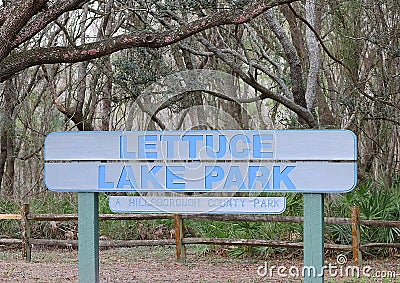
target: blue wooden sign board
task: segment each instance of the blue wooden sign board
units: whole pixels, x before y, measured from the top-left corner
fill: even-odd
[[[285,211],[286,205],[286,197],[212,197],[190,196],[113,196],[109,196],[109,204],[111,211],[119,213],[162,213],[185,214],[196,214],[200,213],[215,214],[279,214]]]
[[[356,160],[356,137],[351,131],[343,130],[216,130],[212,131],[123,131],[55,132],[48,135],[45,141],[45,161],[70,161],[129,160],[199,160],[204,161],[227,160],[301,160],[316,161],[339,160]]]
[[[45,147],[45,183],[49,189],[61,192],[201,192],[259,192],[263,191],[284,192],[313,192],[336,193],[347,192],[354,188],[357,180],[356,139],[351,131],[304,131],[208,131],[88,132],[53,133],[46,138]]]
[[[47,136],[45,143],[45,183],[49,189],[62,192],[79,192],[79,282],[99,282],[98,245],[98,192],[231,192],[304,192],[304,266],[316,271],[312,274],[304,275],[304,282],[323,282],[324,278],[320,275],[324,262],[323,234],[324,228],[323,193],[339,193],[351,191],[357,183],[357,139],[351,131],[339,130],[305,130],[271,131],[169,131],[127,132],[76,132],[54,133]],[[221,206],[214,211],[228,213]],[[132,200],[120,198],[120,203]],[[118,206],[115,199],[111,206]],[[130,204],[123,204],[127,211]],[[161,209],[151,205],[152,209]]]

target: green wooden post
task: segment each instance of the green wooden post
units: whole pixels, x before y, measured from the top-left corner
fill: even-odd
[[[99,224],[98,220],[99,210],[99,204],[98,193],[78,193],[78,245],[79,283],[95,283],[99,282]]]
[[[323,270],[324,262],[324,205],[323,194],[317,193],[304,193],[304,229],[303,233],[304,249],[304,283],[319,283],[324,282]]]

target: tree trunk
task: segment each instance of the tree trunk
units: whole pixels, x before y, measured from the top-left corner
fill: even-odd
[[[4,85],[3,98],[4,96],[4,113],[2,129],[1,134],[1,143],[0,166],[0,171],[3,190],[3,194],[6,196],[12,196],[14,191],[14,181],[15,145],[15,122],[13,116],[15,108],[15,88],[11,80],[7,80]]]
[[[101,130],[105,131],[109,131],[110,129],[111,101],[112,91],[112,67],[110,55],[103,58],[104,62],[105,70],[105,84],[103,87],[101,106]],[[109,0],[105,5],[105,12],[106,16],[103,19],[102,23],[102,27],[99,31],[98,38],[105,38],[111,36],[111,29],[113,20],[111,11],[114,0]]]
[[[1,125],[0,145],[1,152],[0,155],[0,186],[2,186],[3,182],[5,167],[7,156],[7,132],[3,121]],[[1,194],[1,189],[0,192]]]
[[[393,183],[392,173],[393,165],[395,157],[395,149],[397,142],[397,129],[394,125],[394,129],[391,141],[388,147],[388,153],[386,166],[385,179],[385,184],[387,187],[391,187]]]

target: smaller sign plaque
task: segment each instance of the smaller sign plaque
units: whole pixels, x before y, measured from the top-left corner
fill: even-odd
[[[286,197],[203,197],[197,196],[193,197],[185,196],[178,197],[174,196],[109,196],[109,204],[111,211],[119,213],[164,213],[191,214],[196,213],[219,214],[279,214],[285,211],[286,207]]]

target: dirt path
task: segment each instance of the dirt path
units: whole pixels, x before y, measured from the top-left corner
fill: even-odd
[[[188,248],[188,261],[184,264],[175,262],[173,247],[140,247],[138,248],[127,248],[104,250],[100,250],[100,282],[216,282],[302,282],[302,280],[289,275],[296,275],[296,268],[301,266],[301,260],[285,259],[281,257],[271,258],[266,261],[262,259],[237,259],[230,256],[216,255],[198,256],[193,248]],[[78,281],[78,269],[77,250],[34,250],[32,254],[32,263],[27,263],[22,260],[18,250],[0,251],[0,282],[56,282],[61,283]],[[392,278],[376,279],[366,277],[358,279],[327,277],[326,282],[400,282],[400,262],[393,258],[364,263],[371,265],[374,270],[396,271],[397,279]],[[288,268],[282,272],[286,277],[278,276],[276,268],[282,266]],[[269,273],[273,264],[277,267],[272,270],[272,277]],[[336,264],[333,259],[332,264]]]

